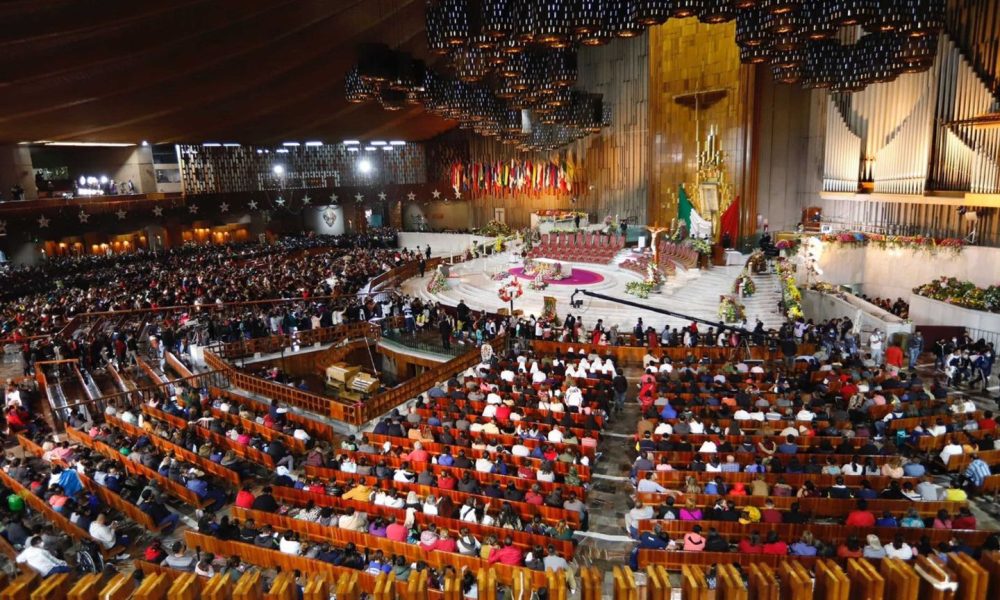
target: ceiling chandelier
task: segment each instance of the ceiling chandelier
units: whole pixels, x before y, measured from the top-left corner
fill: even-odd
[[[903,73],[928,68],[944,18],[945,0],[428,0],[426,14],[428,40],[432,51],[449,54],[455,64],[466,65],[459,56],[476,48],[497,55],[606,44],[616,37],[630,38],[670,18],[695,17],[706,23],[721,23],[736,20],[736,39],[744,62],[770,65],[777,80],[788,83],[798,82],[808,87],[827,82],[838,89],[854,91],[873,83],[887,81]],[[861,28],[857,42],[837,48],[824,41],[836,39],[841,28]],[[502,81],[497,87],[509,96],[511,84]]]
[[[768,65],[777,81],[841,92],[856,92],[873,83],[890,81],[904,73],[923,71],[932,65],[944,19],[945,0],[428,0],[425,15],[430,53],[443,57],[431,71],[423,62],[383,44],[360,45],[358,65],[348,73],[344,89],[349,102],[377,101],[385,110],[399,110],[408,105],[422,105],[431,112],[459,122],[460,127],[527,149],[556,148],[609,125],[609,111],[599,95],[572,88],[577,80],[577,47],[607,44],[614,38],[631,38],[668,19],[692,17],[709,24],[736,20],[735,35],[742,63]]]

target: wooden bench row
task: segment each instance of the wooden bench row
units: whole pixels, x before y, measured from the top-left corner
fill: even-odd
[[[316,420],[288,411],[285,415],[285,419],[306,431],[315,440],[322,440],[334,444],[339,444],[340,437],[331,426]],[[225,399],[234,404],[246,406],[258,414],[267,414],[269,406],[257,400],[230,390],[214,387],[209,388],[209,393],[212,398],[220,398]]]
[[[197,423],[190,422],[185,419],[147,405],[143,405],[142,410],[144,414],[151,418],[165,422],[181,430],[193,429],[198,436],[209,441],[218,448],[229,450],[241,458],[255,464],[260,464],[272,470],[275,468],[274,461],[271,456],[255,448],[243,445],[223,435],[218,434]]]
[[[202,499],[193,491],[183,485],[164,476],[155,470],[135,461],[130,460],[115,449],[102,442],[92,439],[87,434],[66,426],[66,433],[69,439],[91,449],[108,458],[116,461],[123,466],[127,473],[139,476],[156,483],[159,488],[169,495],[189,505],[203,508],[211,503]]]
[[[152,445],[168,456],[174,456],[196,467],[205,473],[210,474],[234,486],[239,486],[240,482],[239,475],[235,472],[209,460],[156,435],[145,431],[133,425],[126,423],[116,416],[106,415],[107,424],[123,432],[133,440],[144,436],[149,439]]]
[[[579,512],[542,505],[538,506],[528,503],[493,499],[482,494],[471,494],[454,490],[448,490],[411,483],[406,483],[389,480],[379,480],[371,476],[366,477],[329,469],[305,466],[306,475],[324,481],[336,481],[343,484],[353,481],[370,487],[381,485],[383,489],[394,489],[406,494],[412,490],[422,497],[432,494],[438,497],[447,497],[456,505],[464,504],[467,499],[471,497],[483,504],[490,502],[497,505],[508,501],[523,521],[532,519],[537,513],[548,525],[554,525],[564,519],[573,529],[578,529],[581,522]]]
[[[470,532],[480,539],[493,534],[499,540],[507,535],[511,535],[516,545],[529,549],[536,544],[544,547],[552,544],[562,556],[572,556],[574,549],[573,540],[564,540],[544,535],[537,535],[522,531],[471,523],[442,515],[428,515],[418,511],[414,515],[414,519],[417,524],[430,524],[447,529],[455,533],[456,540],[462,528],[468,528]],[[355,500],[348,500],[328,495],[318,494],[276,485],[273,489],[273,497],[280,503],[304,508],[310,501],[316,506],[342,509],[353,508],[359,512],[366,513],[370,516],[395,517],[398,522],[404,522],[406,515],[406,509],[398,509]]]
[[[808,497],[804,498],[768,496],[751,496],[726,496],[727,502],[738,507],[750,506],[763,508],[768,501],[773,502],[775,510],[784,511],[790,510],[792,504],[798,504],[801,513],[811,518],[823,517],[832,518],[844,517],[857,508],[857,500],[853,498],[847,499]],[[923,517],[935,516],[942,509],[952,513],[967,505],[967,502],[927,501],[915,502],[908,500],[871,499],[866,501],[868,510],[878,515],[887,511],[897,516],[905,515],[912,507]],[[687,499],[693,499],[698,507],[713,505],[720,496],[708,495],[638,493],[637,498],[641,504],[660,507],[669,497],[675,497],[675,508],[679,510]]]
[[[124,515],[134,522],[148,530],[155,533],[161,530],[160,526],[152,521],[151,517],[134,504],[127,501],[117,494],[105,487],[98,484],[87,475],[78,472],[78,476],[86,489],[91,492],[105,505]],[[27,453],[44,460],[44,452],[42,448],[22,435],[18,435],[18,443]],[[66,468],[73,468],[61,461],[56,461]]]

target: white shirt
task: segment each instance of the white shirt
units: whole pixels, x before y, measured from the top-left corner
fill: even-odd
[[[848,463],[843,465],[841,469],[843,475],[858,476],[863,474],[864,470],[864,465],[860,464]]]
[[[497,407],[499,405],[493,404],[487,404],[484,408],[482,415],[485,418],[492,418],[496,415]]]
[[[673,370],[673,365],[670,363],[664,363],[659,366],[659,367],[658,371],[662,373],[671,373]]]
[[[944,464],[947,465],[951,456],[963,455],[963,449],[961,445],[954,443],[945,445],[939,456]]]
[[[566,391],[565,400],[566,405],[572,407],[577,407],[581,406],[583,398],[581,390],[577,386],[572,386]]]
[[[538,469],[536,476],[537,481],[542,482],[554,482],[555,478],[554,472],[550,471],[546,473]]]
[[[107,525],[103,525],[94,520],[89,527],[89,534],[106,549],[110,549],[114,547],[116,543],[116,535],[114,529]]]
[[[475,460],[475,470],[479,472],[487,473],[491,472],[493,467],[493,463],[489,459],[485,457],[481,457]]]
[[[656,481],[649,479],[642,479],[638,482],[637,491],[641,493],[662,493],[666,492],[666,489]]]
[[[802,409],[797,413],[796,418],[797,421],[814,421],[816,414],[806,409]]]
[[[279,543],[279,552],[286,554],[296,556],[300,555],[301,544],[298,540],[289,540],[282,537]]]
[[[546,374],[542,371],[537,371],[532,374],[532,383],[543,383],[546,379]]]
[[[738,421],[742,421],[751,420],[751,416],[749,412],[741,408],[736,411],[733,415],[733,419]]]
[[[714,441],[709,440],[703,442],[698,452],[703,453],[717,453],[717,446]]]
[[[554,428],[548,432],[547,438],[550,443],[562,443],[564,438],[562,431],[556,428]]]
[[[660,422],[654,430],[654,434],[661,435],[672,435],[673,431],[671,424],[667,422]]]
[[[58,559],[42,547],[35,547],[29,546],[22,551],[15,559],[17,564],[26,564],[34,570],[44,576],[49,573],[52,569],[61,566],[67,566],[66,562]]]
[[[486,401],[489,404],[498,404],[502,403],[502,398],[495,392],[491,391],[487,396]]]
[[[893,558],[905,560],[909,560],[913,558],[913,552],[911,546],[904,542],[901,548],[896,548],[892,543],[884,545],[883,547],[886,553],[887,558]]]
[[[309,441],[311,437],[305,430],[301,429],[295,429],[293,433],[293,438],[304,442]]]
[[[531,450],[526,446],[522,444],[516,444],[511,447],[511,452],[514,456],[523,457],[529,456]]]
[[[501,371],[500,376],[501,380],[509,382],[513,382],[515,378],[515,373],[508,369],[504,369],[506,370]]]

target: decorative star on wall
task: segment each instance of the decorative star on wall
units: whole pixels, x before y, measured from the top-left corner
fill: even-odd
[[[332,193],[329,198],[331,202],[331,204],[337,204],[338,202],[338,196],[334,193]]]
[[[119,209],[116,213],[117,217],[120,220],[124,220],[126,217],[127,213],[124,209]]]
[[[364,198],[362,194],[359,193],[355,195],[355,199],[357,203],[362,203]]]
[[[256,210],[258,206],[257,202],[255,200],[251,200],[248,204],[248,208],[251,210]]]
[[[224,213],[228,212],[230,207],[228,203],[224,202],[220,204],[220,212]]]
[[[413,201],[415,200],[416,196],[416,194],[412,191],[407,194],[407,199],[412,202]]]
[[[387,194],[383,191],[378,194],[379,199],[383,201],[386,200],[387,196]]]
[[[461,194],[460,190],[456,187],[454,191],[455,199],[461,199]]]
[[[43,228],[48,228],[50,221],[51,220],[47,218],[43,215],[41,215],[37,220],[39,227],[40,228],[45,229]]]
[[[190,214],[197,214],[199,207],[195,204],[191,204],[188,208]]]
[[[438,199],[441,195],[441,194],[436,188],[432,193],[432,195],[434,199]]]
[[[78,215],[78,216],[80,223],[88,223],[88,218],[89,220],[90,215],[83,210],[81,209]]]
[[[311,197],[307,194],[302,198],[302,204],[305,205],[309,205],[311,201]]]
[[[152,210],[155,216],[158,217],[162,217],[163,212],[163,208],[160,206],[155,206]]]
[[[275,201],[275,203],[279,206],[284,206],[285,202],[284,198],[282,196],[278,196],[278,197]]]

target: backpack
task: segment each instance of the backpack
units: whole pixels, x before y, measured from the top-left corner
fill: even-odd
[[[103,572],[105,566],[103,557],[99,546],[93,540],[82,540],[76,554],[76,562],[80,571],[86,573],[99,573]]]

